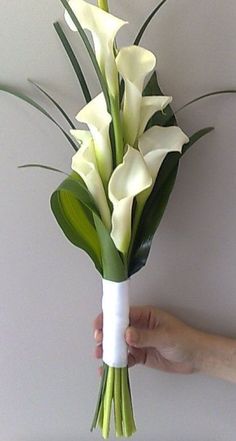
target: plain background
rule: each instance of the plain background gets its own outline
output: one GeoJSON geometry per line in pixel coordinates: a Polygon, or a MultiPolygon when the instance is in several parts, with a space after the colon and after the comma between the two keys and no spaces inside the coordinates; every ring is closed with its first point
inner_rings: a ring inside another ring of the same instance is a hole
{"type": "MultiPolygon", "coordinates": [[[[40,170],[18,170],[17,165],[34,162],[48,164],[69,171],[73,151],[61,134],[45,117],[13,97],[0,93],[0,181],[1,185],[0,248],[0,437],[2,441],[84,441],[101,439],[99,433],[90,434],[89,429],[98,389],[97,363],[93,357],[92,321],[100,309],[101,293],[100,280],[87,256],[68,243],[57,226],[49,208],[49,196],[61,181],[61,175],[40,170]]],[[[154,242],[148,264],[132,281],[132,304],[156,304],[202,330],[236,337],[236,267],[236,206],[235,201],[236,179],[236,95],[223,95],[199,102],[179,114],[179,124],[189,135],[202,127],[214,125],[217,129],[196,145],[182,161],[176,185],[166,212],[154,242]]],[[[227,88],[236,88],[236,4],[234,0],[169,0],[149,27],[142,44],[157,54],[159,78],[165,93],[174,97],[175,110],[189,100],[206,92],[227,88]]],[[[236,430],[236,385],[197,374],[190,376],[169,375],[136,366],[132,371],[131,378],[138,432],[133,439],[137,441],[233,441],[236,430]]],[[[0,31],[0,82],[14,86],[36,99],[57,116],[50,104],[27,83],[27,77],[36,80],[61,102],[72,118],[84,104],[77,81],[52,26],[53,20],[63,20],[63,8],[58,0],[10,0],[1,0],[0,31]]],[[[111,5],[113,13],[130,21],[130,25],[121,31],[118,42],[122,45],[130,44],[143,20],[156,4],[156,0],[112,0],[111,5]]],[[[93,94],[99,90],[87,55],[75,35],[68,32],[75,45],[93,94]]]]}

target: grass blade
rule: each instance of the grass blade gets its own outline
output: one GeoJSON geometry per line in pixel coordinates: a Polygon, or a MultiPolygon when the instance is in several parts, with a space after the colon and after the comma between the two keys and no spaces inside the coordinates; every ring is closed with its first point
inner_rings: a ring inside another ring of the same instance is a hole
{"type": "Polygon", "coordinates": [[[67,38],[59,22],[55,22],[53,25],[62,44],[72,65],[76,75],[78,79],[85,99],[86,103],[88,103],[92,100],[86,81],[79,63],[67,38]]]}
{"type": "Polygon", "coordinates": [[[60,0],[65,9],[66,9],[79,33],[82,40],[87,50],[93,65],[99,81],[106,101],[108,111],[110,112],[110,102],[106,84],[97,61],[95,54],[85,32],[84,31],[77,18],[69,4],[67,0],[60,0]]]}
{"type": "Polygon", "coordinates": [[[177,110],[176,109],[175,114],[186,108],[188,106],[198,101],[211,96],[223,94],[227,94],[236,93],[236,90],[232,89],[231,91],[230,89],[228,90],[215,91],[213,92],[207,93],[192,100],[188,102],[177,110]]]}
{"type": "Polygon", "coordinates": [[[163,5],[165,4],[167,0],[162,0],[160,4],[153,10],[146,20],[142,26],[135,39],[134,44],[135,45],[139,45],[139,43],[145,31],[152,19],[156,14],[162,6],[163,5]]]}
{"type": "Polygon", "coordinates": [[[59,169],[49,166],[42,164],[26,164],[18,166],[19,169],[28,168],[40,168],[45,169],[51,171],[58,172],[67,176],[69,175],[65,172],[59,169]]]}
{"type": "Polygon", "coordinates": [[[49,119],[59,128],[71,145],[76,152],[78,148],[74,142],[67,133],[53,117],[41,106],[36,102],[26,95],[18,91],[17,91],[11,87],[0,84],[0,91],[2,91],[10,94],[26,102],[46,116],[49,119]]]}
{"type": "Polygon", "coordinates": [[[69,124],[73,130],[74,129],[76,128],[73,123],[69,117],[60,105],[56,102],[54,98],[49,95],[44,89],[35,82],[33,80],[29,79],[27,80],[32,84],[43,94],[51,101],[63,116],[69,124]]]}

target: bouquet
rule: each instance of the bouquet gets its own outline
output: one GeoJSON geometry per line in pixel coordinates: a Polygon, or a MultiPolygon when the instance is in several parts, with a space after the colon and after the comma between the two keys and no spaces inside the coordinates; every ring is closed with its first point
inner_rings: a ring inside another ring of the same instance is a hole
{"type": "MultiPolygon", "coordinates": [[[[190,136],[186,135],[177,124],[176,114],[183,108],[198,100],[214,94],[236,92],[232,90],[207,93],[191,101],[176,112],[171,107],[172,97],[162,94],[155,69],[157,59],[153,53],[138,45],[150,21],[167,0],[163,0],[146,19],[133,44],[118,49],[115,36],[128,23],[109,12],[108,0],[98,0],[97,7],[84,0],[60,0],[65,9],[65,21],[71,30],[77,32],[85,47],[93,64],[101,89],[98,95],[92,98],[78,59],[60,23],[54,23],[55,30],[68,56],[81,86],[86,103],[76,116],[77,122],[87,124],[87,130],[76,127],[62,107],[39,85],[31,81],[57,108],[70,126],[70,130],[64,129],[44,108],[27,96],[6,85],[0,85],[1,90],[17,96],[37,109],[57,125],[74,150],[71,166],[72,171],[51,195],[51,208],[59,225],[70,242],[88,253],[101,277],[103,284],[103,371],[100,390],[92,428],[100,426],[104,439],[109,437],[111,413],[113,406],[116,437],[131,436],[136,430],[135,426],[127,361],[127,348],[123,336],[129,323],[129,279],[146,264],[153,237],[162,217],[175,182],[180,160],[193,144],[211,131],[214,127],[207,127],[190,136]],[[93,46],[89,41],[85,30],[92,34],[93,46]]],[[[38,164],[28,164],[20,167],[40,167],[64,173],[54,167],[38,164]]]]}

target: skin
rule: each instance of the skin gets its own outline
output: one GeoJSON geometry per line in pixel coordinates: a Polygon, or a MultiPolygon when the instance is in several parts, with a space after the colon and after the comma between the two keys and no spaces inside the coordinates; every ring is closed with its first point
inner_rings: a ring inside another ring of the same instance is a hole
{"type": "MultiPolygon", "coordinates": [[[[197,372],[203,373],[236,383],[236,340],[229,338],[205,333],[197,329],[191,327],[167,312],[151,306],[145,306],[143,307],[132,307],[130,310],[130,326],[126,329],[125,339],[127,343],[129,351],[128,358],[128,366],[131,367],[137,364],[142,364],[148,367],[155,368],[170,373],[191,374],[197,372]]],[[[96,343],[95,355],[97,359],[102,359],[102,313],[94,320],[94,335],[96,343]]]]}

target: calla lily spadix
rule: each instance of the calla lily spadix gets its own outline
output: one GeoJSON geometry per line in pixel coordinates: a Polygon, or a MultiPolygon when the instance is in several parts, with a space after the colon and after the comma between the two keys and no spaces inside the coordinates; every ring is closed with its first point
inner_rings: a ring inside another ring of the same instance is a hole
{"type": "Polygon", "coordinates": [[[93,140],[89,132],[77,130],[71,130],[72,135],[78,140],[82,140],[82,145],[76,154],[72,158],[72,162],[71,169],[81,176],[93,198],[96,205],[101,215],[103,221],[108,230],[110,229],[111,225],[111,221],[110,212],[107,201],[102,181],[97,168],[95,151],[94,146],[93,140]]]}
{"type": "Polygon", "coordinates": [[[101,93],[92,100],[77,114],[76,119],[80,122],[87,124],[93,138],[96,157],[97,161],[98,169],[104,184],[107,184],[112,171],[112,156],[110,140],[109,133],[109,129],[111,121],[111,115],[107,111],[105,99],[103,93],[101,93]]]}
{"type": "Polygon", "coordinates": [[[139,138],[138,147],[143,156],[145,162],[152,178],[152,185],[145,191],[137,197],[137,203],[143,205],[149,195],[150,195],[159,171],[164,160],[167,154],[175,151],[181,153],[183,145],[189,142],[189,139],[186,135],[180,128],[176,126],[166,127],[154,126],[148,130],[139,138]]]}
{"type": "MultiPolygon", "coordinates": [[[[69,5],[78,19],[83,29],[86,29],[92,33],[96,57],[100,68],[105,79],[108,85],[109,91],[113,96],[116,96],[118,89],[117,73],[113,48],[114,46],[114,41],[117,33],[127,22],[118,18],[98,7],[83,0],[70,0],[69,5]]],[[[65,13],[65,19],[72,31],[77,31],[76,27],[73,22],[67,11],[65,13]]]]}
{"type": "Polygon", "coordinates": [[[153,53],[139,46],[129,46],[120,49],[116,59],[116,63],[118,71],[124,80],[125,86],[123,108],[123,119],[124,137],[125,143],[134,146],[136,142],[139,131],[140,114],[144,81],[148,73],[150,73],[154,68],[156,64],[156,58],[153,53]]]}
{"type": "Polygon", "coordinates": [[[142,155],[139,151],[129,146],[128,149],[123,159],[123,163],[116,167],[110,179],[108,190],[109,198],[113,204],[112,227],[111,236],[118,250],[125,254],[128,250],[131,234],[131,217],[133,202],[134,198],[141,192],[148,188],[152,185],[152,179],[142,155]]]}

